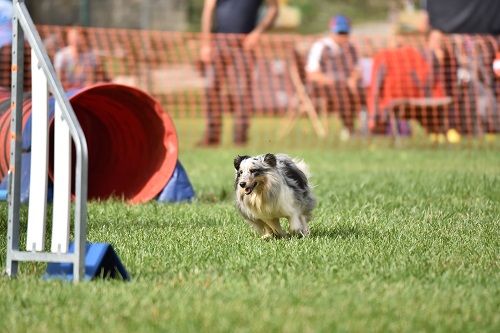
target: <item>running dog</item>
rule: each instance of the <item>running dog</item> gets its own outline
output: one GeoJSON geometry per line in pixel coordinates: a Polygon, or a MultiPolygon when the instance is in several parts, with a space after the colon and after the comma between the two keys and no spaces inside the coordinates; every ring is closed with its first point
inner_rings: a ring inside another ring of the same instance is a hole
{"type": "Polygon", "coordinates": [[[264,239],[274,237],[281,237],[286,236],[286,232],[282,229],[279,219],[283,217],[288,219],[290,235],[304,237],[310,234],[308,223],[311,218],[311,214],[316,202],[311,190],[308,180],[309,173],[307,165],[303,161],[293,159],[283,154],[269,154],[252,157],[248,156],[237,156],[234,160],[234,165],[236,172],[234,187],[236,194],[236,204],[239,211],[245,219],[259,234],[264,239]]]}

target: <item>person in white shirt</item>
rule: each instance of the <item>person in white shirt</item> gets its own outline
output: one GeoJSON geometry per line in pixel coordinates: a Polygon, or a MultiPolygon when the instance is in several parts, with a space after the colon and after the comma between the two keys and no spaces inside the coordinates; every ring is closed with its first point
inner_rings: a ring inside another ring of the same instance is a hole
{"type": "Polygon", "coordinates": [[[351,28],[350,20],[346,17],[342,15],[338,15],[332,18],[330,25],[330,34],[314,43],[308,55],[307,62],[305,67],[308,85],[312,93],[316,97],[321,97],[327,100],[327,107],[329,112],[339,112],[344,128],[341,134],[341,139],[347,140],[354,131],[354,121],[363,103],[364,95],[362,92],[360,81],[361,78],[358,61],[358,55],[354,46],[349,40],[351,28]]]}

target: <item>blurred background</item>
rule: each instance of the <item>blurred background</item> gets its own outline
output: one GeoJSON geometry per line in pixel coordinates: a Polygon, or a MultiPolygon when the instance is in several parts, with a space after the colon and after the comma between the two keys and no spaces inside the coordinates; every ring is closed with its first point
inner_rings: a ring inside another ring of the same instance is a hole
{"type": "MultiPolygon", "coordinates": [[[[211,36],[214,51],[210,63],[201,60],[200,53],[204,42],[200,32],[204,0],[100,0],[46,0],[26,2],[50,56],[67,89],[78,89],[101,82],[110,82],[137,87],[156,98],[174,121],[182,147],[206,147],[244,145],[255,148],[274,146],[281,148],[381,144],[403,143],[413,145],[457,144],[478,140],[494,146],[499,129],[500,68],[499,27],[495,19],[500,13],[500,6],[496,1],[324,0],[279,0],[279,13],[271,29],[264,33],[251,51],[241,51],[246,34],[216,33],[211,36]],[[321,49],[330,38],[337,47],[323,54],[316,61],[324,75],[336,78],[328,84],[320,84],[311,78],[310,68],[315,59],[313,48],[321,49]],[[335,32],[332,23],[339,15],[347,20],[348,32],[335,32]],[[67,58],[72,46],[80,55],[71,68],[75,73],[68,74],[67,58]],[[346,35],[345,43],[337,41],[335,35],[346,35]]],[[[4,24],[0,55],[0,98],[7,99],[10,79],[10,51],[8,25],[4,24]]],[[[11,1],[0,0],[5,14],[11,1]]],[[[267,8],[263,5],[258,16],[264,19],[267,8]]],[[[3,103],[0,112],[5,112],[8,104],[3,103]]],[[[26,80],[26,91],[30,83],[26,80]]]]}
{"type": "MultiPolygon", "coordinates": [[[[103,0],[99,1],[85,0],[49,0],[47,1],[26,1],[35,21],[41,24],[72,25],[76,23],[82,25],[123,28],[186,31],[199,31],[204,0],[144,0],[103,0]]],[[[296,20],[297,13],[302,20],[309,24],[301,24],[297,21],[289,28],[301,33],[316,33],[325,31],[325,24],[333,13],[340,12],[351,17],[355,23],[360,23],[376,21],[385,22],[394,11],[405,5],[404,1],[396,0],[389,1],[379,0],[348,0],[344,1],[336,0],[318,0],[314,1],[300,0],[281,0],[283,20],[296,20]]]]}

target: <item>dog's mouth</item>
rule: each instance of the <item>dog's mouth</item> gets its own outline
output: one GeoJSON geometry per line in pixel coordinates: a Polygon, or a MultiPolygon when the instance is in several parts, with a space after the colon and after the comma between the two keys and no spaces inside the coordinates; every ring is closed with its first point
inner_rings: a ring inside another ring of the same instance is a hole
{"type": "Polygon", "coordinates": [[[248,195],[252,193],[257,184],[257,182],[253,183],[252,185],[245,187],[244,191],[246,195],[248,195]]]}

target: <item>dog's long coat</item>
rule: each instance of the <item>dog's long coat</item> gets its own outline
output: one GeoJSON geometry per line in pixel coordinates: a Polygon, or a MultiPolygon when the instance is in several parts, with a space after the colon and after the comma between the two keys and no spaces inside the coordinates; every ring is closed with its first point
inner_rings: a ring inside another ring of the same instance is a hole
{"type": "Polygon", "coordinates": [[[286,235],[280,224],[279,219],[283,217],[289,219],[290,234],[302,236],[307,236],[309,232],[308,223],[311,217],[311,213],[316,203],[315,199],[311,191],[308,179],[308,167],[303,161],[294,160],[283,154],[266,154],[254,157],[246,156],[237,156],[234,160],[234,166],[236,170],[235,186],[237,208],[249,224],[264,238],[275,236],[280,237],[286,235]]]}

